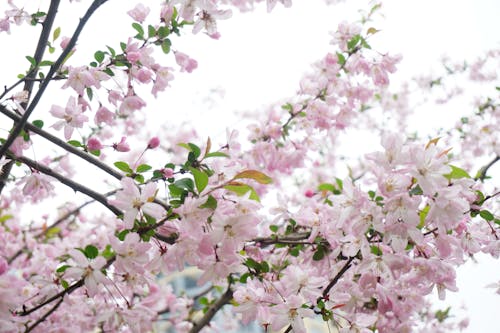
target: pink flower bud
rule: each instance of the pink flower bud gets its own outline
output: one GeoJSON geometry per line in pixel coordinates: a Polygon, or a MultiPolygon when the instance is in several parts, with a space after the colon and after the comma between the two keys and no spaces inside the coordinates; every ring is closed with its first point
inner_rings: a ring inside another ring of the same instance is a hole
{"type": "Polygon", "coordinates": [[[305,191],[304,195],[309,198],[313,197],[315,193],[311,190],[309,189],[305,191]]]}
{"type": "Polygon", "coordinates": [[[157,148],[160,144],[160,141],[158,137],[154,137],[150,139],[148,143],[147,149],[153,149],[157,148]]]}
{"type": "Polygon", "coordinates": [[[101,143],[97,138],[92,137],[90,138],[89,138],[87,142],[87,146],[88,150],[93,151],[102,149],[102,147],[103,147],[101,143]]]}
{"type": "Polygon", "coordinates": [[[165,169],[161,169],[160,171],[166,179],[167,178],[172,178],[174,174],[174,171],[172,169],[168,168],[163,168],[165,169]]]}
{"type": "Polygon", "coordinates": [[[117,151],[122,152],[126,152],[130,151],[130,146],[124,141],[126,141],[126,137],[122,137],[120,142],[119,143],[115,143],[113,144],[113,148],[117,151]]]}

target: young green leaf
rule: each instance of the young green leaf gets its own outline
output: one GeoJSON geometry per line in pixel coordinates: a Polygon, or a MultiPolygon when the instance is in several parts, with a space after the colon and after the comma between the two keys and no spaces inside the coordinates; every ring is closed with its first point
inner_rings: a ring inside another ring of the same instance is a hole
{"type": "Polygon", "coordinates": [[[198,191],[198,193],[201,193],[206,187],[208,183],[209,179],[208,175],[204,172],[197,169],[191,167],[190,170],[193,175],[196,187],[198,191]]]}
{"type": "Polygon", "coordinates": [[[246,170],[237,174],[233,179],[252,179],[256,181],[261,184],[268,184],[272,183],[272,179],[268,176],[261,172],[256,170],[246,170]]]}

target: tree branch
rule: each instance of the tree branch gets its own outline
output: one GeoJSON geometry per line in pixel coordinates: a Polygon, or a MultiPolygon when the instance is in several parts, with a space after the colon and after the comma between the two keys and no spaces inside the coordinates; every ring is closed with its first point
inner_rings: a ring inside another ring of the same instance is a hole
{"type": "Polygon", "coordinates": [[[30,326],[26,328],[25,333],[29,333],[41,323],[47,319],[56,309],[60,306],[64,299],[62,296],[59,301],[48,311],[34,323],[30,326]]]}
{"type": "MultiPolygon", "coordinates": [[[[20,121],[16,124],[4,144],[0,148],[0,158],[5,155],[12,144],[17,137],[22,131],[30,116],[39,102],[52,78],[66,59],[69,54],[76,44],[79,36],[87,22],[95,11],[108,0],[94,0],[83,17],[80,21],[70,41],[59,57],[51,67],[46,76],[46,80],[41,83],[40,87],[35,96],[23,115],[20,121]]],[[[52,3],[57,1],[51,1],[52,3]]]]}
{"type": "Polygon", "coordinates": [[[229,285],[225,293],[213,304],[199,321],[193,324],[193,326],[189,332],[190,333],[198,333],[204,327],[208,324],[215,315],[222,307],[230,302],[233,296],[233,292],[231,289],[231,285],[229,285]]]}
{"type": "Polygon", "coordinates": [[[351,266],[351,264],[355,257],[349,257],[349,258],[345,264],[330,282],[327,286],[323,291],[323,293],[322,294],[325,298],[333,287],[351,266]]]}
{"type": "MultiPolygon", "coordinates": [[[[64,141],[37,127],[28,122],[25,124],[25,128],[32,132],[37,134],[49,141],[55,144],[61,148],[81,158],[97,167],[115,178],[120,180],[123,176],[112,168],[85,152],[73,146],[68,144],[64,141]]],[[[0,112],[7,116],[16,122],[21,122],[21,117],[10,111],[4,106],[0,104],[0,112]]]]}
{"type": "Polygon", "coordinates": [[[494,164],[500,160],[500,156],[496,156],[495,158],[486,165],[482,167],[474,179],[475,180],[479,180],[482,182],[485,180],[487,172],[494,164]]]}
{"type": "Polygon", "coordinates": [[[121,210],[118,209],[111,205],[107,203],[107,198],[99,193],[72,180],[54,171],[50,168],[46,166],[32,160],[26,157],[17,157],[13,155],[9,154],[9,158],[16,160],[29,166],[30,167],[39,171],[58,180],[65,185],[71,188],[75,191],[78,191],[99,202],[108,209],[116,215],[122,214],[121,210]]]}

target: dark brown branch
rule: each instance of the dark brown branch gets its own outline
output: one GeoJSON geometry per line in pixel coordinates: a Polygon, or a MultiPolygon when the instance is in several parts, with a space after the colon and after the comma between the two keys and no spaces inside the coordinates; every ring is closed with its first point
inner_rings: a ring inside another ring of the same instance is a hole
{"type": "Polygon", "coordinates": [[[355,257],[349,257],[349,258],[342,268],[340,270],[330,282],[327,286],[323,291],[322,295],[324,296],[322,297],[326,297],[330,291],[345,273],[351,266],[351,264],[355,257]]]}
{"type": "Polygon", "coordinates": [[[34,323],[30,326],[26,328],[25,333],[29,333],[30,332],[49,317],[61,304],[62,303],[64,298],[61,297],[59,301],[48,311],[34,323]]]}
{"type": "MultiPolygon", "coordinates": [[[[28,92],[28,101],[33,89],[33,87],[35,82],[31,80],[35,78],[38,72],[38,64],[42,61],[48,42],[52,28],[55,17],[57,13],[60,2],[60,0],[52,0],[50,4],[48,12],[42,24],[43,28],[35,51],[34,58],[36,64],[34,69],[28,73],[25,79],[25,84],[23,90],[28,92]]],[[[22,105],[24,109],[27,105],[22,105]]]]}
{"type": "MultiPolygon", "coordinates": [[[[62,65],[76,44],[78,38],[84,27],[94,12],[103,4],[108,0],[94,0],[83,17],[80,21],[68,44],[61,54],[52,66],[46,76],[46,80],[41,83],[40,87],[35,96],[23,115],[21,119],[15,126],[8,137],[5,143],[0,148],[0,157],[4,156],[14,141],[21,132],[38,103],[45,92],[52,78],[62,65]]],[[[56,2],[55,0],[50,2],[56,2]]]]}
{"type": "Polygon", "coordinates": [[[99,193],[72,180],[54,171],[50,168],[46,166],[32,160],[26,157],[17,157],[13,155],[8,157],[25,164],[34,169],[42,173],[52,177],[56,179],[65,185],[71,188],[75,191],[81,192],[86,195],[100,203],[111,211],[116,215],[123,214],[119,209],[107,203],[107,198],[99,193]]]}
{"type": "Polygon", "coordinates": [[[294,245],[308,238],[309,238],[310,234],[309,232],[302,232],[284,236],[266,237],[262,237],[256,238],[252,240],[253,242],[261,244],[262,246],[266,246],[274,244],[287,244],[294,245]]]}
{"type": "Polygon", "coordinates": [[[487,172],[494,164],[500,160],[500,156],[496,156],[495,158],[486,165],[482,167],[478,173],[478,175],[473,179],[476,180],[480,180],[481,182],[485,180],[487,173],[487,172]]]}
{"type": "MultiPolygon", "coordinates": [[[[120,180],[123,176],[112,168],[85,152],[75,147],[68,144],[64,141],[37,127],[28,122],[25,124],[25,128],[30,131],[39,135],[49,141],[55,144],[61,148],[81,158],[97,167],[115,178],[120,180]]],[[[7,116],[16,122],[21,122],[21,117],[10,111],[4,106],[0,104],[0,112],[7,116]]]]}
{"type": "Polygon", "coordinates": [[[230,302],[233,296],[230,284],[225,293],[213,304],[199,321],[193,324],[193,326],[189,333],[198,333],[202,329],[208,324],[209,324],[212,319],[215,315],[222,307],[230,302]]]}
{"type": "Polygon", "coordinates": [[[8,177],[10,173],[14,163],[14,161],[10,161],[12,162],[9,162],[2,167],[0,167],[0,194],[7,182],[8,177]]]}

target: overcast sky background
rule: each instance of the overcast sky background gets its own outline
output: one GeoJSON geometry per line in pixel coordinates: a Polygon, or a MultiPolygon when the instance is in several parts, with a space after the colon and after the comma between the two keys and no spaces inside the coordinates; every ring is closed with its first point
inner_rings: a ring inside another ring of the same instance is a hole
{"type": "MultiPolygon", "coordinates": [[[[174,49],[184,52],[198,60],[199,67],[193,74],[177,74],[171,88],[156,101],[149,101],[149,108],[160,110],[172,124],[184,119],[197,126],[202,137],[211,136],[213,140],[224,140],[225,129],[237,126],[239,121],[233,110],[254,110],[296,93],[300,79],[311,63],[330,51],[330,33],[341,20],[353,21],[359,18],[357,8],[365,8],[366,1],[353,0],[336,6],[325,7],[322,0],[295,0],[291,9],[285,9],[278,5],[273,13],[267,14],[262,4],[255,12],[243,15],[236,13],[232,19],[220,23],[221,40],[214,41],[201,34],[174,40],[174,49]]],[[[438,68],[440,56],[446,54],[455,60],[472,59],[485,50],[500,46],[500,0],[477,0],[473,1],[447,0],[433,1],[429,0],[409,1],[384,1],[384,19],[377,19],[375,27],[383,31],[374,36],[372,42],[377,50],[393,53],[401,53],[404,57],[395,80],[423,73],[438,68]]],[[[479,264],[469,263],[458,270],[459,293],[449,293],[446,303],[459,307],[465,304],[471,321],[468,333],[497,331],[500,312],[500,296],[484,286],[500,279],[500,263],[483,256],[478,256],[479,264]]],[[[126,36],[129,32],[130,20],[122,14],[139,2],[129,0],[117,1],[111,0],[99,10],[84,33],[78,47],[82,63],[89,63],[87,56],[107,44],[116,46],[116,36],[126,36]]],[[[11,83],[27,64],[24,56],[32,53],[35,44],[26,42],[38,37],[34,29],[13,27],[13,35],[0,34],[3,51],[0,55],[3,64],[9,63],[7,71],[2,73],[2,85],[11,83]],[[5,52],[7,44],[11,52],[5,52]]],[[[63,26],[62,35],[68,35],[74,28],[65,28],[67,23],[75,25],[89,1],[74,5],[71,14],[66,14],[63,20],[55,23],[63,26]]],[[[48,108],[53,99],[47,98],[41,103],[48,108]]],[[[0,127],[5,129],[4,118],[0,118],[0,127]]],[[[366,146],[366,142],[359,142],[359,147],[366,146]]],[[[1,12],[6,6],[6,1],[0,7],[1,12]]],[[[46,1],[39,1],[44,9],[46,1]]],[[[156,128],[148,128],[154,133],[156,128]]]]}

